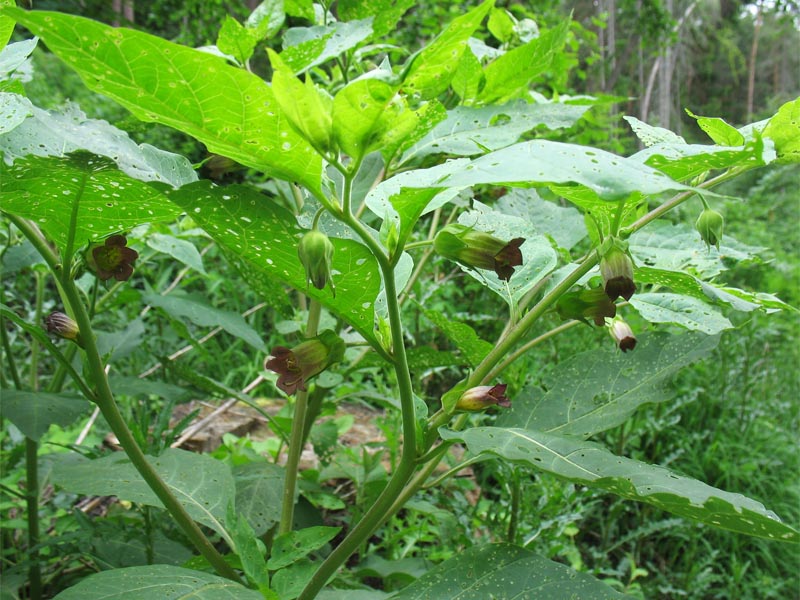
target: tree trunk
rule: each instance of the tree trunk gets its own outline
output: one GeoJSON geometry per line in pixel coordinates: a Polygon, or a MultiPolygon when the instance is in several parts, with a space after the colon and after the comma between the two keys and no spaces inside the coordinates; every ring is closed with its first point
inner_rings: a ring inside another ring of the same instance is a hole
{"type": "Polygon", "coordinates": [[[746,117],[746,122],[752,122],[754,110],[754,95],[755,81],[756,63],[760,31],[763,23],[762,5],[759,2],[758,6],[753,35],[753,39],[750,52],[748,66],[748,86],[747,90],[746,117]]]}

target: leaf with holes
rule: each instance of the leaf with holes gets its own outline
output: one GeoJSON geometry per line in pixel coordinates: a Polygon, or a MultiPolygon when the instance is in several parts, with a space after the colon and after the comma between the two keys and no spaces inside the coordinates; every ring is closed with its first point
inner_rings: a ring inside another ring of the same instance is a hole
{"type": "Polygon", "coordinates": [[[403,157],[402,163],[433,154],[443,154],[459,156],[469,156],[482,154],[489,150],[497,150],[517,142],[522,134],[539,126],[554,129],[572,126],[591,107],[587,105],[577,105],[554,102],[533,104],[520,100],[499,106],[474,107],[460,106],[448,111],[446,119],[435,126],[427,135],[408,150],[403,157]]]}
{"type": "Polygon", "coordinates": [[[236,582],[211,574],[170,565],[150,565],[108,570],[93,574],[83,579],[77,584],[63,591],[56,596],[54,600],[152,600],[156,598],[164,600],[174,600],[190,597],[194,600],[264,600],[264,596],[259,592],[251,590],[236,582]]]}
{"type": "Polygon", "coordinates": [[[497,425],[505,427],[515,427],[586,438],[622,424],[643,404],[665,402],[675,396],[667,384],[674,374],[684,367],[709,355],[717,345],[719,338],[697,333],[674,335],[658,333],[642,335],[634,351],[623,353],[610,342],[603,348],[580,353],[558,364],[542,383],[547,392],[529,386],[512,399],[512,407],[498,418],[497,425]]]}
{"type": "Polygon", "coordinates": [[[671,323],[679,325],[693,331],[699,331],[709,335],[715,334],[727,329],[733,328],[733,324],[715,308],[699,299],[679,294],[665,293],[639,293],[634,295],[629,302],[639,313],[643,318],[653,323],[671,323]]]}
{"type": "MultiPolygon", "coordinates": [[[[232,545],[225,524],[227,507],[233,499],[234,481],[228,466],[209,456],[177,449],[168,449],[157,457],[146,457],[191,517],[196,521],[213,529],[232,545]]],[[[116,496],[123,500],[159,507],[164,506],[123,453],[115,453],[95,460],[72,461],[56,465],[54,469],[54,483],[73,493],[104,496],[116,496]]]]}
{"type": "Polygon", "coordinates": [[[27,437],[33,440],[39,440],[48,430],[52,423],[63,427],[70,425],[80,416],[86,413],[90,407],[89,403],[84,399],[73,395],[23,391],[3,388],[0,392],[0,413],[9,420],[27,437]]]}
{"type": "Polygon", "coordinates": [[[297,561],[323,546],[341,531],[341,527],[316,526],[289,532],[276,537],[268,564],[269,568],[274,570],[283,568],[297,561]]]}
{"type": "Polygon", "coordinates": [[[561,206],[555,202],[547,201],[541,198],[535,189],[515,188],[510,190],[495,202],[494,209],[507,215],[524,219],[533,226],[538,234],[546,236],[554,241],[558,247],[569,250],[588,235],[584,217],[573,206],[561,206]]]}
{"type": "Polygon", "coordinates": [[[321,160],[301,137],[292,130],[279,108],[269,85],[251,72],[228,65],[224,59],[138,31],[111,27],[89,19],[52,12],[7,9],[7,13],[44,40],[49,49],[76,71],[90,89],[110,97],[132,112],[138,119],[164,124],[189,134],[205,144],[210,152],[226,156],[242,164],[286,180],[299,182],[312,190],[319,190],[321,178],[321,160]]]}
{"type": "Polygon", "coordinates": [[[453,319],[448,318],[440,312],[425,309],[424,314],[431,322],[442,330],[445,334],[455,345],[469,362],[471,365],[475,366],[482,361],[492,348],[492,344],[480,338],[474,330],[468,325],[453,319]]]}
{"type": "Polygon", "coordinates": [[[649,147],[663,143],[673,145],[686,144],[684,138],[667,129],[650,125],[632,116],[623,116],[623,120],[627,121],[633,132],[637,136],[644,146],[649,147]]]}
{"type": "Polygon", "coordinates": [[[668,512],[720,528],[748,535],[796,543],[800,542],[800,532],[785,524],[771,511],[767,510],[761,503],[741,495],[720,490],[699,481],[679,475],[665,468],[614,455],[605,448],[592,442],[525,429],[493,427],[476,427],[458,433],[440,429],[443,439],[465,443],[473,455],[489,454],[514,463],[551,473],[570,481],[609,491],[625,498],[648,503],[668,512]]]}
{"type": "Polygon", "coordinates": [[[398,593],[391,596],[389,600],[485,600],[489,598],[511,598],[545,600],[563,600],[567,598],[581,598],[597,600],[622,599],[626,597],[590,575],[577,572],[566,566],[538,555],[526,549],[508,544],[489,544],[469,548],[437,566],[398,593]]]}
{"type": "Polygon", "coordinates": [[[256,535],[261,536],[280,520],[282,496],[284,487],[285,469],[275,464],[258,461],[254,461],[234,466],[232,470],[236,485],[236,491],[235,500],[237,513],[245,517],[254,530],[256,535]]]}
{"type": "Polygon", "coordinates": [[[763,132],[765,136],[774,141],[777,154],[777,163],[787,164],[800,162],[800,96],[798,98],[782,105],[776,114],[769,121],[763,132]]]}
{"type": "Polygon", "coordinates": [[[330,310],[349,323],[371,344],[378,345],[374,335],[374,304],[380,290],[381,282],[376,260],[365,246],[352,240],[330,237],[335,249],[332,264],[335,297],[329,288],[319,290],[307,284],[305,271],[297,256],[297,244],[303,233],[292,214],[252,188],[238,185],[223,187],[215,186],[207,181],[201,181],[167,193],[168,198],[181,207],[218,243],[246,265],[250,276],[276,280],[300,290],[319,301],[330,310]]]}
{"type": "Polygon", "coordinates": [[[110,159],[77,151],[68,157],[31,157],[16,160],[11,167],[0,164],[0,177],[3,183],[0,193],[0,202],[4,211],[33,221],[62,249],[67,245],[71,212],[75,201],[78,205],[75,233],[75,241],[79,246],[117,232],[123,232],[143,223],[173,220],[180,212],[156,189],[121,172],[110,159]]]}
{"type": "Polygon", "coordinates": [[[372,18],[348,22],[338,22],[328,26],[296,27],[290,29],[283,35],[283,50],[280,54],[280,58],[292,69],[295,74],[300,74],[315,66],[323,63],[353,48],[371,36],[372,32],[372,18]]]}
{"type": "Polygon", "coordinates": [[[392,31],[404,13],[415,4],[414,0],[339,0],[337,4],[337,15],[343,21],[348,21],[373,17],[374,38],[378,39],[382,38],[392,31]]]}

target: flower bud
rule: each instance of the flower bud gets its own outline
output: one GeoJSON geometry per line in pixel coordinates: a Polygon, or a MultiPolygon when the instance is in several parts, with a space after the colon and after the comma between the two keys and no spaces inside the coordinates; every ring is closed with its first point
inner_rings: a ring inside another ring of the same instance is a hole
{"type": "Polygon", "coordinates": [[[603,289],[599,288],[566,293],[558,300],[556,311],[562,320],[576,319],[588,324],[587,318],[592,318],[597,326],[604,325],[606,317],[613,318],[616,314],[616,306],[603,289]]]}
{"type": "Polygon", "coordinates": [[[303,342],[291,349],[280,346],[274,348],[271,353],[271,357],[265,361],[265,369],[273,371],[279,375],[277,383],[278,388],[290,395],[295,393],[298,389],[303,391],[307,389],[306,384],[310,379],[323,371],[329,366],[343,359],[345,347],[344,343],[332,330],[326,330],[317,336],[303,342]]]}
{"type": "Polygon", "coordinates": [[[70,340],[76,342],[80,347],[82,344],[78,325],[74,320],[64,313],[60,312],[52,312],[44,318],[44,324],[47,332],[55,335],[61,338],[70,340]]]}
{"type": "Polygon", "coordinates": [[[459,397],[455,407],[457,411],[470,412],[477,412],[482,411],[491,406],[511,407],[511,403],[505,395],[507,384],[499,384],[494,386],[479,386],[468,389],[459,397]]]}
{"type": "Polygon", "coordinates": [[[84,255],[86,261],[89,268],[100,280],[105,281],[113,277],[118,281],[127,281],[133,273],[133,264],[138,257],[138,252],[126,246],[127,240],[124,235],[115,234],[106,239],[103,244],[97,244],[91,245],[84,255]]]}
{"type": "Polygon", "coordinates": [[[615,300],[619,297],[629,300],[634,293],[636,288],[633,278],[633,263],[626,251],[616,244],[612,244],[601,258],[600,263],[600,270],[604,283],[605,292],[611,300],[615,300]]]}
{"type": "Polygon", "coordinates": [[[331,263],[334,250],[333,244],[325,234],[317,230],[311,230],[304,235],[298,246],[298,256],[306,271],[307,284],[310,283],[319,290],[323,290],[329,281],[335,296],[335,291],[331,275],[331,263]]]}
{"type": "Polygon", "coordinates": [[[637,341],[631,328],[625,321],[620,318],[614,318],[609,325],[609,333],[621,351],[626,352],[635,348],[637,341]]]}
{"type": "Polygon", "coordinates": [[[724,220],[723,216],[718,212],[709,208],[705,208],[699,217],[696,223],[696,228],[702,239],[708,247],[715,246],[719,251],[719,245],[723,234],[724,220]]]}
{"type": "Polygon", "coordinates": [[[493,270],[501,280],[508,281],[514,272],[514,267],[522,265],[522,255],[520,247],[525,242],[525,238],[515,238],[508,242],[499,239],[489,234],[458,224],[451,224],[439,231],[434,241],[434,248],[439,255],[471,268],[493,270]]]}

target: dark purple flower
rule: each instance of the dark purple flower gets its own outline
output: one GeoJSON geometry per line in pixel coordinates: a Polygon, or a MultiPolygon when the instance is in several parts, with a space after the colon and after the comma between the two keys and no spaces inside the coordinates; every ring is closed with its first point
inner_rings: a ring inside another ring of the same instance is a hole
{"type": "Polygon", "coordinates": [[[525,238],[515,238],[507,242],[488,234],[463,225],[451,224],[439,231],[434,241],[434,248],[439,255],[469,267],[494,271],[501,280],[508,281],[514,272],[514,267],[522,265],[523,259],[520,247],[525,242],[525,238]]]}
{"type": "Polygon", "coordinates": [[[456,404],[456,410],[467,412],[476,412],[484,410],[491,406],[511,407],[511,403],[505,395],[507,384],[498,384],[494,386],[478,386],[468,389],[461,395],[456,404]]]}
{"type": "Polygon", "coordinates": [[[611,300],[615,300],[619,297],[629,300],[634,293],[636,288],[633,277],[633,262],[626,252],[614,244],[602,257],[600,263],[600,271],[603,278],[605,292],[611,300]]]}
{"type": "Polygon", "coordinates": [[[127,281],[133,273],[133,264],[139,256],[135,250],[127,247],[127,240],[124,235],[115,234],[105,240],[104,244],[92,246],[87,254],[87,260],[89,267],[97,276],[100,280],[105,281],[113,277],[118,281],[127,281]]]}
{"type": "Polygon", "coordinates": [[[613,318],[616,314],[616,306],[603,289],[599,287],[595,289],[577,291],[564,294],[558,301],[556,311],[563,320],[576,319],[588,323],[587,318],[592,318],[597,327],[605,324],[605,318],[613,318]]]}
{"type": "Polygon", "coordinates": [[[634,349],[637,343],[637,340],[630,326],[623,320],[619,318],[615,318],[609,326],[609,332],[619,348],[624,352],[634,349]]]}
{"type": "Polygon", "coordinates": [[[300,390],[305,391],[307,382],[332,364],[341,360],[344,354],[344,343],[333,331],[327,330],[315,337],[308,339],[291,349],[281,346],[276,347],[272,350],[271,355],[265,362],[265,369],[270,370],[278,374],[277,387],[289,395],[293,394],[300,390]]]}

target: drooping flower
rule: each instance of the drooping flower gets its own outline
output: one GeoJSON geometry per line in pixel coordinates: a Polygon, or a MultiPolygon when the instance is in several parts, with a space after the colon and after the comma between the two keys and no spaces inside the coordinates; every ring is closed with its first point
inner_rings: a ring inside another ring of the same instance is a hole
{"type": "Polygon", "coordinates": [[[501,280],[509,281],[514,272],[514,267],[521,265],[523,261],[520,247],[525,242],[525,238],[515,238],[507,242],[497,238],[487,233],[475,230],[467,226],[456,224],[450,224],[439,231],[434,241],[434,247],[437,253],[445,258],[458,262],[468,267],[490,270],[494,271],[501,280]]]}
{"type": "Polygon", "coordinates": [[[702,239],[708,247],[714,246],[719,250],[720,241],[722,237],[724,225],[724,218],[720,213],[707,207],[701,214],[696,222],[696,228],[702,239]]]}
{"type": "Polygon", "coordinates": [[[97,276],[100,280],[105,281],[113,277],[118,281],[127,281],[133,273],[133,264],[139,256],[135,250],[127,247],[127,240],[124,235],[116,234],[106,239],[104,243],[91,246],[85,255],[88,266],[97,276]]]}
{"type": "Polygon", "coordinates": [[[615,317],[609,325],[609,332],[611,336],[621,351],[625,352],[634,349],[637,343],[637,340],[630,326],[625,321],[618,317],[615,317]]]}
{"type": "Polygon", "coordinates": [[[305,269],[307,282],[312,284],[316,288],[322,291],[329,282],[335,297],[335,290],[331,274],[331,263],[334,251],[334,247],[327,235],[317,230],[311,230],[302,237],[298,245],[298,256],[305,269]]]}
{"type": "Polygon", "coordinates": [[[597,327],[605,324],[605,318],[613,318],[616,314],[616,306],[606,293],[603,288],[599,287],[594,289],[589,289],[566,293],[558,300],[556,311],[563,320],[576,319],[588,324],[587,318],[592,318],[597,327]]]}
{"type": "Polygon", "coordinates": [[[600,270],[604,283],[605,292],[611,300],[615,300],[619,297],[629,300],[634,293],[636,288],[633,277],[633,263],[627,252],[617,244],[612,244],[608,250],[602,256],[600,262],[600,270]]]}
{"type": "Polygon", "coordinates": [[[505,395],[507,384],[498,384],[494,386],[476,386],[465,391],[459,398],[456,404],[456,410],[466,412],[478,412],[493,406],[510,407],[511,403],[505,395]]]}
{"type": "Polygon", "coordinates": [[[307,382],[334,363],[339,362],[343,358],[345,346],[343,341],[331,330],[326,330],[315,337],[304,341],[291,349],[281,346],[276,347],[272,350],[271,355],[265,362],[265,369],[273,371],[279,375],[277,383],[278,388],[290,395],[299,390],[305,391],[307,382]]]}
{"type": "Polygon", "coordinates": [[[44,317],[44,323],[45,327],[48,332],[61,338],[73,341],[82,346],[78,324],[74,320],[64,313],[60,312],[53,312],[44,317]]]}

